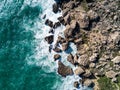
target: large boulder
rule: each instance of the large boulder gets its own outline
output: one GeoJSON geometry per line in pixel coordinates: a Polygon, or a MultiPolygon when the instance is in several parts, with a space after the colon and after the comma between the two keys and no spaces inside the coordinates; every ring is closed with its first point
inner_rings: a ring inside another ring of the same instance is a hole
{"type": "Polygon", "coordinates": [[[57,3],[54,3],[53,6],[53,12],[56,13],[59,11],[59,7],[57,3]]]}
{"type": "Polygon", "coordinates": [[[112,70],[109,71],[105,73],[107,74],[105,74],[108,78],[112,78],[116,77],[117,73],[112,70]]]}
{"type": "Polygon", "coordinates": [[[65,30],[64,33],[65,37],[68,38],[73,38],[74,35],[75,37],[75,35],[78,31],[79,30],[78,23],[74,20],[72,20],[70,24],[71,25],[67,25],[65,30]]]}
{"type": "Polygon", "coordinates": [[[47,25],[51,27],[53,27],[53,22],[50,20],[48,18],[45,22],[45,25],[47,25]]]}
{"type": "Polygon", "coordinates": [[[45,39],[48,43],[49,44],[51,44],[53,42],[54,36],[52,35],[48,36],[46,36],[45,39]]]}
{"type": "Polygon", "coordinates": [[[113,63],[118,64],[120,64],[120,56],[116,56],[115,58],[110,61],[113,61],[113,63]]]}
{"type": "Polygon", "coordinates": [[[92,74],[90,70],[85,70],[85,72],[83,76],[86,77],[90,77],[92,74]]]}
{"type": "Polygon", "coordinates": [[[72,62],[70,63],[74,64],[74,58],[72,54],[69,54],[67,58],[67,61],[72,62]]]}
{"type": "Polygon", "coordinates": [[[68,75],[73,75],[73,71],[72,68],[68,67],[70,66],[66,66],[61,62],[59,60],[58,65],[58,72],[61,76],[66,77],[68,75]]]}
{"type": "Polygon", "coordinates": [[[83,68],[82,67],[78,67],[78,68],[74,70],[74,72],[76,75],[80,75],[84,73],[85,72],[83,68]]]}
{"type": "Polygon", "coordinates": [[[93,10],[89,10],[88,13],[89,18],[90,16],[90,20],[97,20],[99,18],[98,14],[94,11],[93,10]]]}
{"type": "Polygon", "coordinates": [[[78,21],[81,29],[82,28],[85,29],[89,27],[89,19],[88,15],[84,12],[80,12],[78,17],[78,21]]]}
{"type": "Polygon", "coordinates": [[[90,87],[94,84],[92,80],[88,79],[84,81],[84,86],[90,87]]]}
{"type": "Polygon", "coordinates": [[[85,67],[89,65],[88,55],[84,54],[86,55],[81,55],[78,60],[79,65],[85,66],[85,67]]]}
{"type": "Polygon", "coordinates": [[[98,53],[94,53],[89,59],[90,62],[96,62],[98,58],[98,53]]]}

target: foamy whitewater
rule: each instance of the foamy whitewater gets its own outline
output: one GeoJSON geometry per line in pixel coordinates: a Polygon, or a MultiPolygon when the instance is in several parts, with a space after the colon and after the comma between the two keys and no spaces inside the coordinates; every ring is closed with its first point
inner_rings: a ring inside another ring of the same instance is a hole
{"type": "MultiPolygon", "coordinates": [[[[53,0],[34,0],[34,3],[40,3],[40,4],[42,7],[42,16],[40,13],[39,19],[41,19],[36,22],[37,31],[36,29],[35,34],[35,40],[36,38],[35,42],[37,42],[37,45],[34,56],[33,56],[30,58],[35,57],[35,61],[29,60],[26,62],[30,65],[34,64],[38,66],[42,67],[43,70],[48,73],[50,72],[54,72],[57,73],[58,63],[57,65],[58,61],[54,61],[53,57],[55,54],[54,50],[53,52],[52,50],[50,54],[49,51],[49,44],[47,44],[47,42],[43,39],[47,36],[52,35],[49,33],[50,27],[45,25],[45,20],[48,19],[54,22],[54,23],[58,21],[57,18],[61,16],[62,14],[62,12],[60,12],[56,14],[55,15],[52,11],[52,5],[56,2],[53,0]],[[43,18],[45,14],[46,16],[46,17],[44,20],[43,18]]],[[[70,76],[65,77],[67,78],[61,77],[62,83],[58,82],[57,81],[53,87],[53,90],[54,90],[55,87],[57,87],[57,90],[74,90],[72,89],[81,90],[91,90],[91,89],[84,87],[83,88],[80,84],[80,87],[78,89],[74,88],[74,81],[79,81],[80,77],[76,76],[77,75],[74,75],[70,76]]],[[[54,47],[55,44],[58,36],[59,35],[63,37],[64,37],[63,32],[65,30],[65,26],[62,25],[56,29],[55,30],[54,37],[54,41],[52,45],[54,47]]],[[[67,57],[68,53],[64,52],[60,53],[61,57],[61,61],[66,65],[71,67],[73,70],[77,67],[74,67],[71,63],[67,61],[67,57]]],[[[70,52],[74,55],[76,52],[76,46],[72,43],[70,43],[70,49],[68,50],[69,54],[70,52]]]]}

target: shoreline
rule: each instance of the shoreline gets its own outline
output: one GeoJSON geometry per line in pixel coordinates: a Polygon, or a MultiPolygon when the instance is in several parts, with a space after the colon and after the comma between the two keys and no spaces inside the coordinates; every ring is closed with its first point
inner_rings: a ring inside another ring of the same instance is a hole
{"type": "Polygon", "coordinates": [[[100,90],[101,86],[99,86],[98,79],[100,77],[107,76],[105,77],[110,78],[113,83],[118,83],[119,81],[116,76],[120,76],[119,68],[120,60],[120,51],[119,47],[120,43],[120,35],[119,28],[120,30],[119,23],[119,16],[117,16],[117,12],[115,12],[114,18],[111,22],[111,16],[105,17],[101,14],[101,12],[109,15],[108,11],[101,11],[106,7],[110,7],[110,4],[108,4],[108,6],[103,7],[106,3],[111,3],[112,8],[118,2],[104,1],[89,1],[85,0],[81,1],[76,0],[65,1],[63,0],[63,2],[58,2],[53,4],[53,12],[56,14],[62,11],[62,16],[58,17],[58,21],[54,23],[50,20],[46,18],[45,24],[51,28],[50,33],[52,33],[52,35],[48,36],[45,37],[45,40],[49,43],[47,44],[52,44],[54,41],[54,47],[49,46],[49,51],[52,52],[50,51],[56,52],[53,58],[54,58],[55,61],[58,60],[58,72],[61,76],[66,77],[69,75],[73,75],[74,74],[80,76],[82,79],[82,81],[75,81],[73,86],[76,88],[80,88],[81,83],[85,86],[94,88],[94,90],[100,90]],[[69,62],[77,68],[74,70],[70,67],[64,64],[60,61],[61,57],[60,52],[64,52],[68,53],[67,60],[69,62]],[[57,39],[55,43],[54,40],[54,33],[59,26],[61,26],[62,25],[66,27],[64,31],[63,32],[64,36],[57,35],[57,39]],[[72,55],[70,50],[68,50],[70,47],[70,43],[74,43],[77,47],[77,51],[75,55],[72,55]],[[103,8],[99,10],[98,11],[99,8],[103,8]],[[117,23],[118,25],[115,24],[117,23]]]}

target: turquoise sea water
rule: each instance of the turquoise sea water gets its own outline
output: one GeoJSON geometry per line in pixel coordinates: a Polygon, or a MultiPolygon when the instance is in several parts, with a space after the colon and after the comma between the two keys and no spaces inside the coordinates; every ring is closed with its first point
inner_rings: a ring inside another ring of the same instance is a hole
{"type": "Polygon", "coordinates": [[[54,72],[48,72],[50,73],[45,72],[43,68],[34,64],[29,65],[27,62],[31,58],[28,58],[32,56],[32,60],[35,61],[34,55],[35,53],[35,49],[37,46],[34,35],[35,35],[36,27],[35,22],[40,18],[38,18],[41,12],[42,13],[43,12],[40,3],[34,3],[33,0],[0,0],[0,90],[57,90],[57,87],[54,86],[56,82],[61,82],[60,77],[54,72]]]}
{"type": "MultiPolygon", "coordinates": [[[[55,52],[48,53],[48,49],[48,45],[43,38],[49,34],[47,32],[51,29],[45,25],[44,26],[45,20],[41,18],[46,14],[46,19],[49,19],[56,23],[57,19],[57,16],[58,18],[61,14],[60,12],[56,14],[55,15],[52,11],[52,5],[54,2],[54,0],[0,0],[0,90],[71,90],[75,89],[73,86],[74,81],[79,81],[80,77],[74,75],[64,78],[57,74],[57,62],[54,61],[53,57],[55,53],[55,52]]],[[[61,62],[70,67],[74,69],[76,68],[66,60],[68,54],[62,51],[61,56],[61,62]]],[[[64,26],[61,26],[55,30],[54,39],[56,40],[59,33],[63,34],[62,33],[65,28],[64,26]]],[[[75,45],[71,43],[70,48],[72,52],[70,53],[75,54],[76,52],[76,47],[75,45]]],[[[93,90],[91,89],[83,89],[81,86],[80,88],[75,90],[93,90]]]]}

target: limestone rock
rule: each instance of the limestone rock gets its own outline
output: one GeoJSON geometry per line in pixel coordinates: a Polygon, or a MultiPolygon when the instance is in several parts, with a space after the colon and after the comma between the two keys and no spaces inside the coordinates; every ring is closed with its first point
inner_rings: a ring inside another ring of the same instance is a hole
{"type": "Polygon", "coordinates": [[[98,15],[95,11],[91,10],[89,12],[88,10],[88,15],[90,18],[90,20],[94,20],[98,19],[99,16],[98,15]]]}
{"type": "Polygon", "coordinates": [[[113,61],[113,63],[118,64],[120,63],[120,56],[116,56],[115,58],[110,61],[113,61]]]}
{"type": "Polygon", "coordinates": [[[87,55],[83,55],[79,57],[78,62],[80,65],[84,66],[88,66],[89,62],[88,57],[87,55]]]}
{"type": "Polygon", "coordinates": [[[90,70],[85,70],[85,72],[83,76],[86,77],[90,77],[92,74],[90,70]]]}
{"type": "Polygon", "coordinates": [[[68,75],[72,75],[73,74],[73,70],[68,66],[66,66],[61,62],[59,60],[58,65],[58,72],[61,76],[66,77],[68,75]]]}
{"type": "Polygon", "coordinates": [[[106,73],[105,75],[109,78],[113,78],[116,77],[117,73],[112,70],[107,72],[106,73]]]}
{"type": "Polygon", "coordinates": [[[79,67],[73,72],[77,75],[80,75],[84,73],[85,72],[84,69],[83,69],[80,67],[79,67]]]}
{"type": "Polygon", "coordinates": [[[84,86],[91,87],[93,83],[93,81],[89,79],[88,79],[84,81],[84,86]]]}
{"type": "Polygon", "coordinates": [[[94,53],[89,59],[90,62],[95,62],[98,58],[98,53],[94,53]]]}
{"type": "Polygon", "coordinates": [[[80,28],[84,28],[82,29],[87,28],[89,27],[89,19],[88,15],[84,12],[80,12],[78,17],[78,21],[80,25],[80,28]]]}

